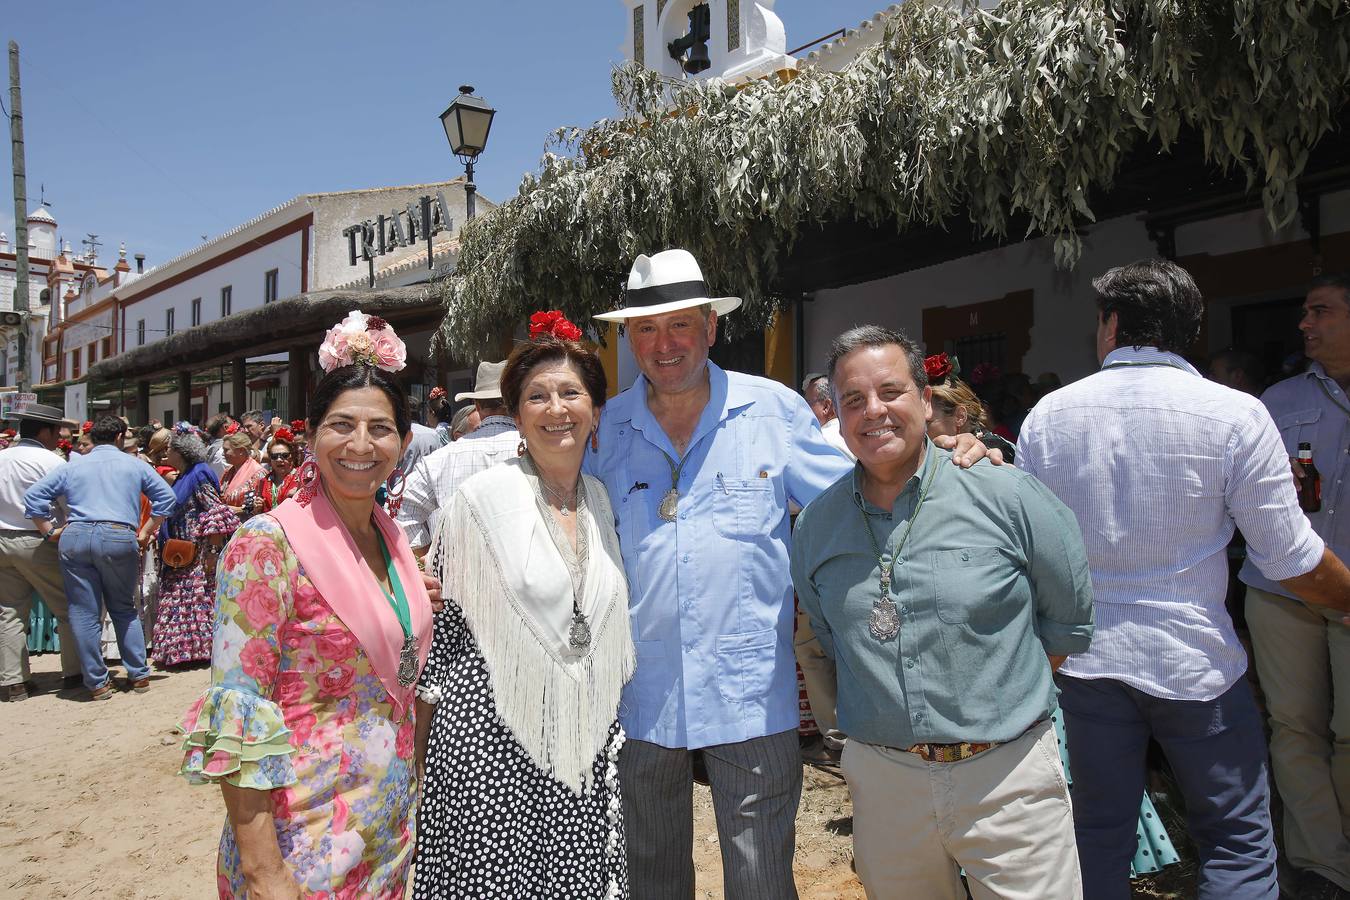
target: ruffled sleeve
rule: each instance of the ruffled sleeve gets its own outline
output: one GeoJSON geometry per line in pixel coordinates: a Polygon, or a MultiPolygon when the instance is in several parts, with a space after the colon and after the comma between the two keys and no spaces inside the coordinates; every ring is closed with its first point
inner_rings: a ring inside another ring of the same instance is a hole
{"type": "Polygon", "coordinates": [[[289,741],[290,730],[285,726],[282,712],[274,702],[240,690],[212,686],[191,708],[184,720],[185,752],[182,774],[193,784],[227,782],[237,787],[268,790],[294,784],[297,780],[291,758],[295,751],[289,741]]]}
{"type": "Polygon", "coordinates": [[[279,628],[292,614],[293,596],[292,584],[298,565],[279,524],[269,516],[259,516],[244,525],[226,547],[217,568],[217,606],[212,658],[212,685],[184,716],[183,727],[186,735],[181,773],[193,784],[224,781],[236,786],[267,790],[297,782],[291,758],[295,753],[283,709],[271,698],[281,658],[279,628]]]}
{"type": "Polygon", "coordinates": [[[202,537],[232,534],[239,526],[239,520],[232,510],[224,503],[214,484],[205,480],[197,489],[194,499],[199,510],[198,533],[202,537]]]}

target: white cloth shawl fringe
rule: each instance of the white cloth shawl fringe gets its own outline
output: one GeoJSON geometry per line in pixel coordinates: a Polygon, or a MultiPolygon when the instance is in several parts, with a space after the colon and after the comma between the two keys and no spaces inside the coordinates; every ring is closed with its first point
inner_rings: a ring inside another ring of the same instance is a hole
{"type": "Polygon", "coordinates": [[[530,475],[513,459],[468,478],[460,487],[443,513],[429,553],[446,599],[459,605],[486,662],[498,715],[536,765],[578,795],[591,789],[595,759],[604,748],[617,713],[622,688],[635,670],[635,656],[629,625],[627,588],[611,505],[602,483],[585,475],[589,556],[580,608],[591,626],[591,647],[580,653],[569,647],[567,635],[573,612],[572,584],[568,569],[543,520],[530,475]]]}

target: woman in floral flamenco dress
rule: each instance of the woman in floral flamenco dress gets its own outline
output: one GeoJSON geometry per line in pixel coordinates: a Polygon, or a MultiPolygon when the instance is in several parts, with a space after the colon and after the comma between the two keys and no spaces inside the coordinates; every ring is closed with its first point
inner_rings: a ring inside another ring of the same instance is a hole
{"type": "Polygon", "coordinates": [[[431,643],[431,609],[424,582],[402,531],[375,501],[376,492],[393,473],[411,434],[405,393],[387,373],[403,368],[404,348],[384,321],[355,312],[328,333],[319,355],[327,373],[309,403],[315,433],[297,497],[241,526],[221,557],[211,686],[186,716],[184,773],[191,782],[220,784],[228,813],[219,852],[217,883],[220,898],[376,898],[402,900],[412,855],[411,832],[415,796],[413,691],[431,643]]]}

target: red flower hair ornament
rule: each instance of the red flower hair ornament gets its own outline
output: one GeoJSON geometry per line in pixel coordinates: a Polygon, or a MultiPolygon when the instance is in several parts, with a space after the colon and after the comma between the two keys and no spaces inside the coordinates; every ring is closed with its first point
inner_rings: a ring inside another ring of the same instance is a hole
{"type": "Polygon", "coordinates": [[[938,354],[926,357],[924,361],[924,366],[928,381],[932,384],[942,383],[953,370],[952,361],[946,352],[938,354]]]}
{"type": "Polygon", "coordinates": [[[293,433],[290,429],[283,426],[279,428],[274,432],[272,440],[290,444],[294,442],[295,438],[293,433]]]}
{"type": "Polygon", "coordinates": [[[81,427],[81,434],[87,434],[91,432],[93,428],[94,424],[92,421],[85,421],[81,427]]]}
{"type": "Polygon", "coordinates": [[[297,419],[291,421],[290,425],[291,431],[297,434],[302,433],[306,431],[306,419],[297,419]]]}
{"type": "Polygon", "coordinates": [[[583,335],[581,329],[567,319],[560,310],[537,312],[531,315],[529,325],[529,336],[531,340],[547,335],[563,340],[576,341],[581,339],[583,335]]]}

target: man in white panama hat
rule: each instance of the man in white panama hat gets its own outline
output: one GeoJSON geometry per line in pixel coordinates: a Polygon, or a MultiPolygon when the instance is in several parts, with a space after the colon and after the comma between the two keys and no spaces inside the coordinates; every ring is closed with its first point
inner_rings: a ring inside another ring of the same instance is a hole
{"type": "MultiPolygon", "coordinates": [[[[802,773],[796,731],[798,720],[788,559],[789,501],[804,506],[852,468],[850,462],[823,439],[816,417],[801,396],[772,380],[723,370],[708,359],[720,318],[739,307],[740,297],[712,297],[692,254],[675,248],[633,262],[623,307],[594,318],[623,324],[641,373],[632,386],[606,405],[598,430],[598,448],[587,454],[586,470],[605,481],[615,511],[629,587],[638,668],[624,693],[620,719],[628,738],[620,758],[630,883],[635,898],[683,900],[693,897],[691,752],[701,749],[712,791],[722,853],[726,896],[732,900],[788,900],[797,896],[791,868],[802,773]]],[[[984,455],[982,446],[967,440],[955,456],[968,465],[984,455]]]]}

